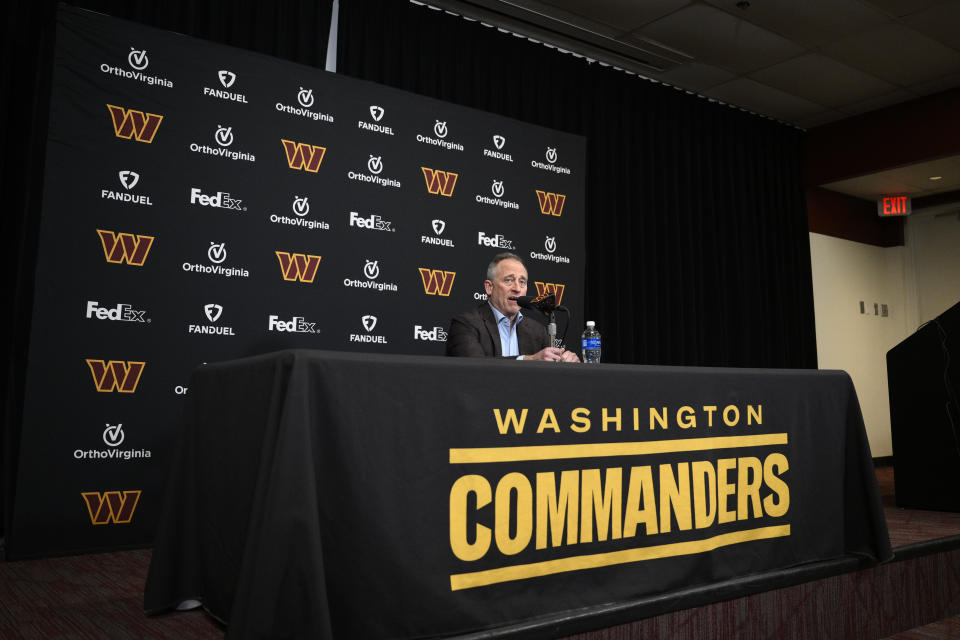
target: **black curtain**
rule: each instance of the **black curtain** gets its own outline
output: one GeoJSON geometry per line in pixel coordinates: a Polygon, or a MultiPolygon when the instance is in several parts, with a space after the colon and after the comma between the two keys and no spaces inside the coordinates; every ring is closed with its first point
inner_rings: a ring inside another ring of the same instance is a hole
{"type": "MultiPolygon", "coordinates": [[[[8,356],[0,380],[3,395],[3,433],[0,439],[0,514],[0,537],[5,533],[9,520],[16,468],[32,307],[48,113],[57,1],[53,0],[17,0],[6,10],[0,64],[0,185],[4,200],[0,241],[4,244],[2,285],[10,324],[2,345],[8,356]]],[[[282,0],[272,3],[249,0],[136,0],[82,0],[64,3],[140,23],[321,68],[325,66],[332,0],[282,0]]],[[[75,310],[63,309],[64,323],[77,322],[75,310]]],[[[56,389],[50,389],[51,401],[56,401],[56,389]]]]}
{"type": "Polygon", "coordinates": [[[802,162],[803,131],[570,55],[461,17],[402,1],[350,0],[340,6],[339,72],[587,137],[586,312],[603,334],[603,361],[671,365],[778,367],[817,367],[811,272],[802,162]]]}
{"type": "MultiPolygon", "coordinates": [[[[586,308],[604,335],[604,361],[656,364],[773,367],[816,367],[812,287],[802,171],[803,132],[611,69],[443,12],[399,0],[340,0],[339,72],[585,136],[588,142],[586,308]]],[[[3,284],[10,322],[4,346],[8,356],[2,375],[4,423],[0,454],[4,529],[9,515],[15,474],[34,283],[56,6],[52,0],[15,0],[4,26],[0,70],[0,184],[5,201],[2,218],[3,284]]],[[[271,4],[249,0],[139,0],[86,0],[70,4],[146,24],[319,67],[324,65],[332,0],[283,0],[271,4]]],[[[76,322],[74,312],[64,309],[64,322],[76,322]]]]}

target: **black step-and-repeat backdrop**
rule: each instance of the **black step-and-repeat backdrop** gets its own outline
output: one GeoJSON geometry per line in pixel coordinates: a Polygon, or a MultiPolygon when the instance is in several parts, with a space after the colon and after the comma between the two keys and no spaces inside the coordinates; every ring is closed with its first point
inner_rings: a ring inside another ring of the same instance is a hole
{"type": "MultiPolygon", "coordinates": [[[[583,323],[585,140],[578,137],[302,66],[71,8],[60,9],[35,299],[14,515],[7,546],[9,558],[149,544],[153,538],[169,457],[191,371],[200,364],[291,347],[441,355],[450,317],[483,301],[484,268],[494,254],[508,249],[524,256],[530,276],[530,293],[553,292],[574,316],[565,343],[574,345],[583,323]]],[[[389,390],[368,389],[370,403],[389,390]]]]}

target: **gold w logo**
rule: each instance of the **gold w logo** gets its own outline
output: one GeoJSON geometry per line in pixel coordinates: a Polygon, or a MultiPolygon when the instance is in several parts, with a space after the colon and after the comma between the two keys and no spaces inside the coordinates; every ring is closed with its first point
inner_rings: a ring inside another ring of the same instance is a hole
{"type": "Polygon", "coordinates": [[[281,139],[284,147],[288,164],[291,169],[302,170],[316,173],[322,162],[327,148],[318,146],[281,139]]]}
{"type": "Polygon", "coordinates": [[[535,285],[537,289],[538,297],[553,294],[555,297],[555,303],[560,306],[562,297],[565,288],[564,284],[545,283],[536,281],[535,285]]]}
{"type": "Polygon", "coordinates": [[[541,212],[546,215],[561,216],[566,195],[558,194],[547,192],[540,190],[536,190],[537,195],[541,212]]]}
{"type": "Polygon", "coordinates": [[[452,196],[458,176],[457,173],[435,170],[425,167],[421,167],[425,179],[427,191],[434,195],[438,194],[449,197],[452,196]]]}
{"type": "Polygon", "coordinates": [[[120,232],[116,233],[108,230],[96,229],[101,240],[106,260],[111,263],[126,263],[135,266],[143,266],[155,237],[120,232]]]}
{"type": "Polygon", "coordinates": [[[121,107],[107,104],[116,136],[125,139],[134,139],[141,142],[152,143],[163,117],[157,114],[147,113],[132,109],[125,109],[121,107]]]}
{"type": "Polygon", "coordinates": [[[115,390],[121,393],[134,393],[145,366],[145,362],[127,361],[107,361],[92,359],[86,359],[98,392],[111,392],[115,390]]]}
{"type": "Polygon", "coordinates": [[[322,256],[309,255],[276,251],[283,275],[284,280],[291,281],[299,281],[308,283],[312,283],[315,277],[322,256]]]}
{"type": "Polygon", "coordinates": [[[92,524],[99,525],[114,523],[130,523],[141,494],[140,490],[133,491],[108,491],[103,493],[93,492],[85,492],[81,494],[86,503],[92,524]]]}
{"type": "Polygon", "coordinates": [[[426,268],[419,268],[424,288],[426,294],[431,295],[449,296],[451,292],[456,273],[454,272],[439,270],[433,270],[426,268]]]}

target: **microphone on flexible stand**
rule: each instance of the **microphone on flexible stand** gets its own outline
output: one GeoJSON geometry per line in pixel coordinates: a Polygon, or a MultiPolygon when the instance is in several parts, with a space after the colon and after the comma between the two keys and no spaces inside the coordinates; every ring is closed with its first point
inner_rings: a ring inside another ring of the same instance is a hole
{"type": "Polygon", "coordinates": [[[519,306],[526,309],[538,311],[549,318],[549,322],[547,327],[552,347],[557,344],[556,337],[557,329],[554,315],[554,311],[558,310],[563,311],[569,314],[568,308],[555,304],[555,295],[552,293],[545,293],[535,297],[533,296],[519,296],[511,297],[508,299],[516,301],[519,306]]]}

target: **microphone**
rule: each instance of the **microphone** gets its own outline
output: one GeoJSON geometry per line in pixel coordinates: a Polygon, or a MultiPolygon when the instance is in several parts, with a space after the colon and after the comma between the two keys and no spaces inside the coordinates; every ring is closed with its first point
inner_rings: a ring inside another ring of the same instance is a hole
{"type": "Polygon", "coordinates": [[[555,297],[553,293],[550,293],[537,296],[522,296],[510,297],[509,299],[517,302],[520,307],[527,309],[539,311],[543,313],[548,313],[560,308],[555,302],[555,297]]]}

